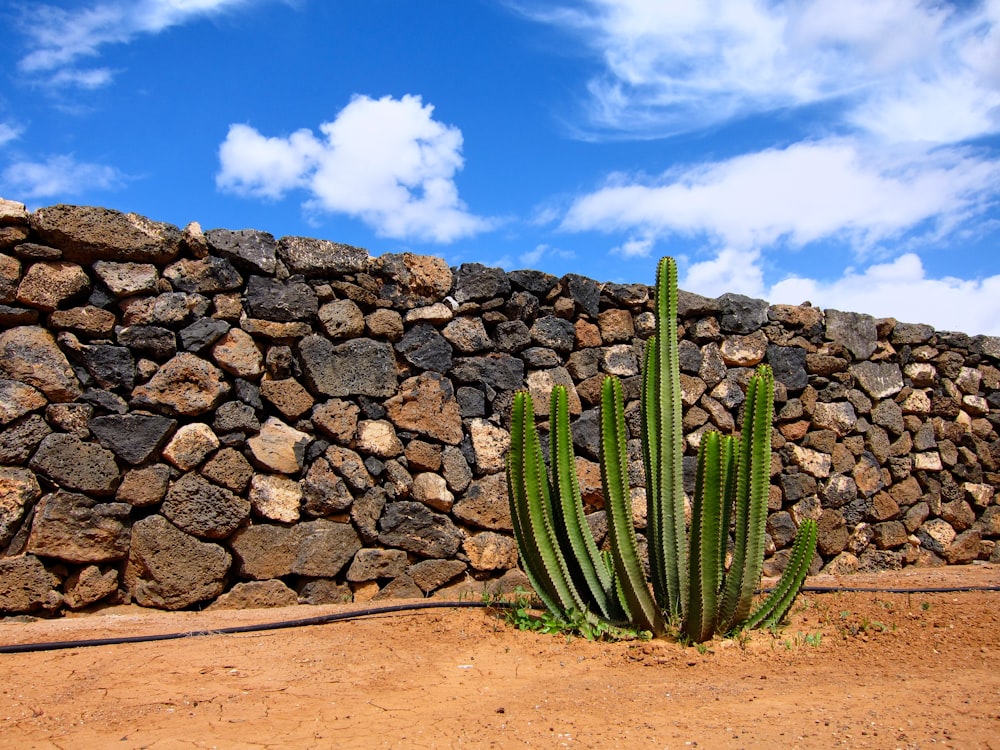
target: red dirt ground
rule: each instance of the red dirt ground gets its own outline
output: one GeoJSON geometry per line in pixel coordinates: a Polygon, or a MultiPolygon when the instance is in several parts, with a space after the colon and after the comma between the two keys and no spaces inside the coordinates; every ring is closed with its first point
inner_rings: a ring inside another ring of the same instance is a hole
{"type": "MultiPolygon", "coordinates": [[[[1000,592],[966,592],[941,594],[808,593],[800,596],[787,626],[778,633],[755,632],[748,641],[714,640],[704,652],[668,641],[603,643],[516,631],[495,614],[483,609],[432,610],[252,634],[202,636],[173,641],[0,655],[0,748],[151,748],[473,748],[868,748],[1000,750],[1000,592]]],[[[274,610],[166,613],[119,607],[88,615],[36,622],[0,621],[0,644],[197,630],[325,614],[338,607],[302,607],[274,610]]],[[[1000,585],[1000,566],[977,565],[966,568],[928,569],[838,579],[812,578],[807,584],[897,587],[1000,585]]]]}

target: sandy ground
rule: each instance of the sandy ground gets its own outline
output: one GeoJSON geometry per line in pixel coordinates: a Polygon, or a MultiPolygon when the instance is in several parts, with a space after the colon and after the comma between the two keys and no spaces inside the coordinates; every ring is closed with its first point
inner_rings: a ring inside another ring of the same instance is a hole
{"type": "MultiPolygon", "coordinates": [[[[436,610],[370,617],[325,625],[239,635],[207,635],[173,641],[0,655],[0,748],[152,748],[508,748],[951,748],[1000,750],[1000,592],[904,594],[845,593],[803,594],[780,633],[757,632],[746,642],[715,640],[703,651],[667,641],[603,643],[516,631],[495,613],[482,609],[436,610]]],[[[0,644],[7,644],[196,630],[311,616],[339,610],[334,607],[298,607],[289,609],[201,613],[162,613],[123,608],[49,621],[0,621],[0,644]]],[[[809,585],[899,586],[1000,585],[999,566],[979,565],[966,568],[919,570],[842,579],[809,579],[809,585]]]]}

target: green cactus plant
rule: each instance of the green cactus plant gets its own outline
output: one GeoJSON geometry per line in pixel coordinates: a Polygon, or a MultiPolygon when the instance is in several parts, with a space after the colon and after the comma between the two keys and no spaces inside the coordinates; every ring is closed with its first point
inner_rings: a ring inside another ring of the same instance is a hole
{"type": "Polygon", "coordinates": [[[754,609],[753,599],[762,571],[768,494],[773,410],[773,374],[766,364],[759,367],[749,381],[742,435],[728,437],[713,431],[703,434],[699,448],[690,533],[685,524],[682,465],[683,447],[681,392],[677,346],[677,278],[675,261],[666,257],[658,264],[656,287],[656,332],[647,342],[641,399],[643,459],[647,484],[647,530],[652,590],[646,580],[638,551],[628,487],[625,420],[621,383],[611,376],[602,383],[600,465],[609,529],[609,551],[600,553],[586,520],[575,470],[566,388],[558,385],[552,390],[549,414],[551,482],[544,463],[530,394],[522,392],[515,395],[512,413],[512,443],[507,463],[508,490],[514,531],[524,570],[543,604],[557,617],[628,626],[665,636],[670,621],[677,623],[679,637],[698,643],[724,633],[776,623],[784,617],[800,589],[816,549],[816,522],[806,519],[800,525],[787,568],[773,592],[754,609]],[[732,528],[734,544],[731,565],[724,565],[732,528]]]}

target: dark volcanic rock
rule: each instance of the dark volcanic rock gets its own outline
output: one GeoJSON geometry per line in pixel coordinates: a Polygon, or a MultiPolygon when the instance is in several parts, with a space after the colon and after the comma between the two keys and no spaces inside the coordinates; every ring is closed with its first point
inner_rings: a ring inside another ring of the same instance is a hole
{"type": "Polygon", "coordinates": [[[454,297],[457,302],[462,303],[473,300],[487,300],[497,297],[507,297],[511,289],[510,282],[505,272],[499,268],[490,268],[477,263],[466,263],[454,270],[454,297]]]}
{"type": "Polygon", "coordinates": [[[280,322],[289,322],[309,319],[315,316],[318,310],[318,301],[315,293],[311,287],[303,281],[290,280],[283,282],[275,279],[258,276],[251,276],[246,289],[245,304],[251,317],[280,322]]]}
{"type": "Polygon", "coordinates": [[[419,502],[401,501],[387,504],[379,523],[379,542],[388,547],[396,547],[427,558],[451,558],[457,551],[462,540],[462,533],[446,515],[432,511],[425,505],[419,502]]]}
{"type": "Polygon", "coordinates": [[[738,294],[728,293],[719,297],[717,301],[720,308],[719,323],[721,330],[726,333],[747,334],[759,329],[768,322],[768,314],[769,304],[764,300],[754,299],[738,294]]]}
{"type": "MultiPolygon", "coordinates": [[[[130,350],[125,347],[100,344],[93,345],[78,345],[75,349],[71,349],[71,357],[79,362],[101,387],[111,389],[120,388],[131,391],[135,382],[135,363],[130,350]]],[[[59,334],[61,339],[67,334],[59,334]]]]}
{"type": "Polygon", "coordinates": [[[543,297],[547,295],[556,285],[559,281],[558,277],[541,271],[529,270],[516,270],[509,273],[508,277],[513,284],[518,287],[538,296],[543,297]]]}
{"type": "Polygon", "coordinates": [[[408,362],[418,368],[443,373],[447,372],[452,366],[452,358],[453,350],[451,344],[432,326],[428,324],[418,324],[409,330],[395,346],[408,362]]]}
{"type": "Polygon", "coordinates": [[[8,428],[0,432],[0,464],[21,464],[25,463],[43,439],[53,432],[42,417],[37,414],[32,414],[11,424],[8,428]]]}
{"type": "Polygon", "coordinates": [[[278,255],[292,274],[301,274],[307,277],[329,277],[339,274],[360,272],[366,268],[369,258],[368,252],[364,249],[320,239],[291,236],[285,236],[278,241],[278,255]]]}
{"type": "Polygon", "coordinates": [[[182,347],[187,351],[198,352],[212,344],[229,331],[230,325],[225,321],[212,318],[202,318],[181,330],[179,334],[182,347]]]}
{"type": "Polygon", "coordinates": [[[268,274],[274,273],[276,266],[276,253],[277,247],[274,237],[268,233],[250,229],[244,230],[213,229],[204,233],[211,248],[223,256],[232,260],[239,266],[245,266],[252,270],[268,274]]]}
{"type": "Polygon", "coordinates": [[[115,455],[133,465],[141,464],[156,450],[162,447],[177,425],[176,420],[158,415],[138,413],[100,416],[90,420],[88,426],[101,445],[112,451],[115,455]]]}
{"type": "Polygon", "coordinates": [[[163,276],[169,280],[175,289],[186,292],[210,294],[238,289],[244,284],[242,277],[229,261],[224,258],[208,257],[195,260],[182,259],[164,269],[163,276]]]}
{"type": "Polygon", "coordinates": [[[31,468],[45,476],[61,487],[99,496],[106,496],[114,493],[120,477],[113,453],[95,443],[85,442],[74,435],[62,433],[54,433],[47,436],[40,444],[30,463],[31,468]]]}
{"type": "Polygon", "coordinates": [[[575,338],[575,326],[569,321],[552,316],[548,316],[538,319],[530,329],[531,338],[537,345],[550,348],[558,352],[568,353],[573,349],[575,338]]]}
{"type": "Polygon", "coordinates": [[[577,274],[568,274],[562,278],[570,297],[581,310],[591,316],[596,317],[599,311],[600,293],[600,288],[596,281],[577,274]]]}
{"type": "Polygon", "coordinates": [[[120,328],[117,333],[117,339],[119,344],[130,348],[138,353],[146,355],[158,361],[162,361],[174,356],[177,350],[177,344],[174,332],[166,328],[155,326],[137,325],[120,328]]]}
{"type": "Polygon", "coordinates": [[[234,494],[225,488],[214,485],[195,473],[188,473],[171,485],[162,506],[162,514],[180,529],[196,536],[214,539],[225,538],[249,517],[251,506],[249,501],[234,494]]]}
{"type": "Polygon", "coordinates": [[[874,318],[868,315],[853,313],[847,313],[829,309],[826,313],[826,335],[828,339],[844,346],[853,356],[855,360],[865,360],[874,352],[877,344],[878,336],[874,318]]]}
{"type": "Polygon", "coordinates": [[[298,344],[298,352],[304,375],[310,387],[319,394],[336,397],[354,395],[385,397],[395,393],[397,381],[394,356],[390,344],[367,339],[357,339],[335,345],[325,338],[318,335],[304,337],[298,344]]]}
{"type": "Polygon", "coordinates": [[[797,391],[803,389],[808,383],[808,375],[806,367],[806,352],[801,348],[769,345],[767,349],[766,361],[773,369],[775,379],[783,384],[790,391],[797,391]]]}
{"type": "Polygon", "coordinates": [[[525,364],[521,359],[505,354],[495,354],[490,356],[461,358],[456,360],[450,374],[457,382],[472,384],[479,386],[484,384],[499,390],[514,390],[525,387],[525,364]]]}

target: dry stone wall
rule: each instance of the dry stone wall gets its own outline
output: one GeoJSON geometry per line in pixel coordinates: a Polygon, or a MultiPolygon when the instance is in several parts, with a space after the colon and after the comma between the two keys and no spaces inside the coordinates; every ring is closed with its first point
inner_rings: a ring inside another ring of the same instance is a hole
{"type": "MultiPolygon", "coordinates": [[[[543,419],[553,383],[568,386],[583,497],[597,538],[606,533],[597,460],[597,405],[602,377],[621,377],[627,400],[631,484],[640,536],[645,527],[638,421],[639,361],[654,323],[648,287],[466,265],[450,269],[442,259],[406,254],[380,255],[318,239],[272,236],[260,231],[178,227],[101,208],[57,205],[30,213],[19,203],[0,200],[0,612],[53,612],[123,601],[159,608],[232,607],[457,594],[472,586],[510,588],[526,582],[517,567],[503,473],[512,398],[517,389],[530,388],[543,419]]],[[[756,363],[770,363],[778,379],[766,572],[780,572],[799,521],[819,520],[819,550],[813,570],[854,571],[995,559],[1000,513],[994,494],[1000,475],[1000,340],[831,310],[776,305],[732,294],[710,300],[681,292],[679,330],[689,492],[698,440],[707,429],[739,430],[746,381],[756,363]]]]}

